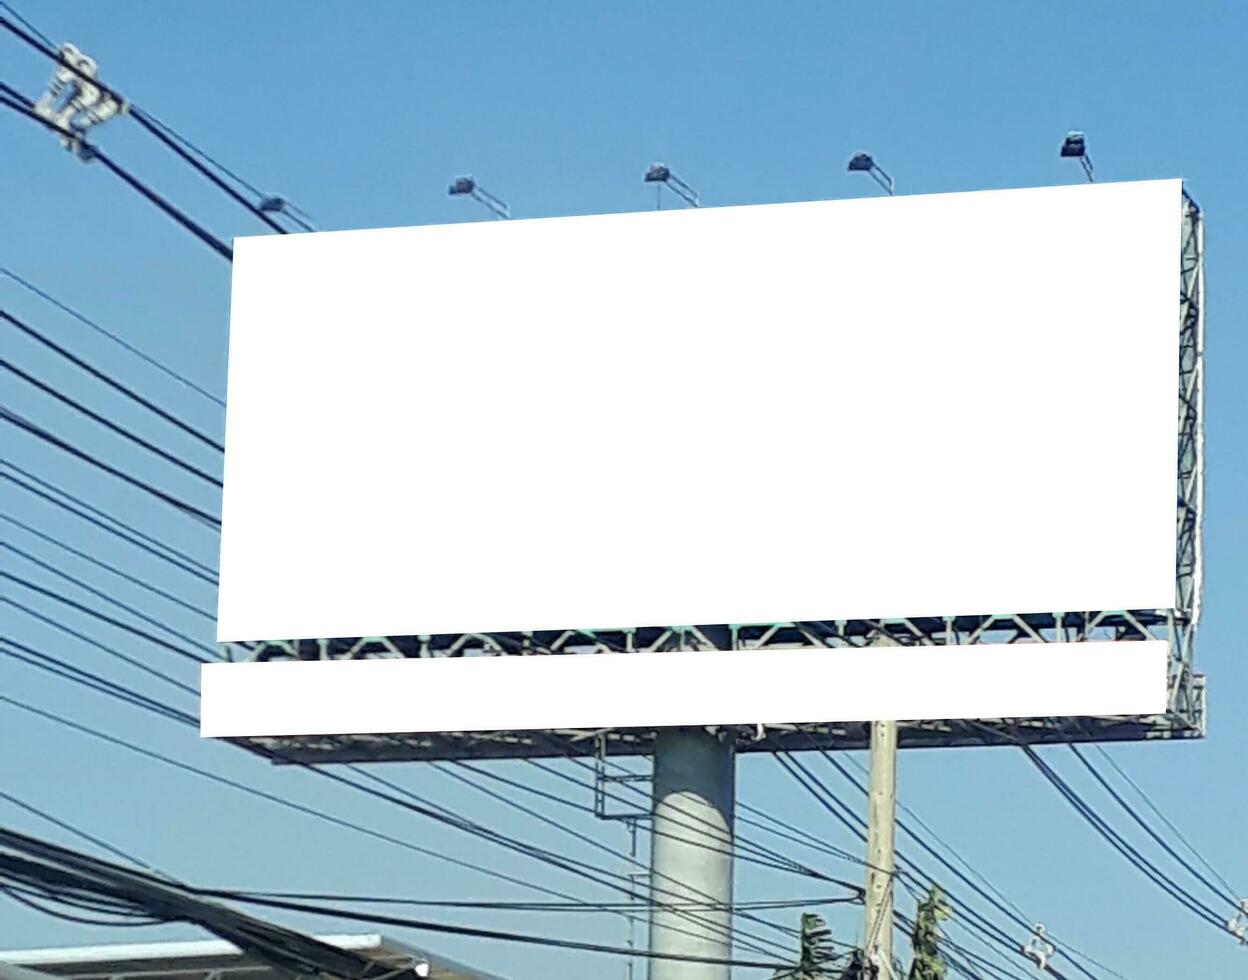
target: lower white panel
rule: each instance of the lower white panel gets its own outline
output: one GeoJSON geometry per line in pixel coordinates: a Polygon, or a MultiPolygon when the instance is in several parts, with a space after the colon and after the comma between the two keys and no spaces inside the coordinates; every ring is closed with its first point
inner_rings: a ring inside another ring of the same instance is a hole
{"type": "Polygon", "coordinates": [[[1141,641],[851,649],[726,651],[209,664],[201,673],[201,735],[215,737],[802,723],[845,721],[1158,714],[1166,711],[1168,645],[1162,641],[1141,641]]]}

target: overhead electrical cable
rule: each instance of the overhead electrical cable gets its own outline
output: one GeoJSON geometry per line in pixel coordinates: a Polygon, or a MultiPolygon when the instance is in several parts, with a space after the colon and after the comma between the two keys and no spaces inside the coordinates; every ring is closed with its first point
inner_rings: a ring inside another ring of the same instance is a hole
{"type": "Polygon", "coordinates": [[[1069,748],[1081,764],[1114,801],[1129,815],[1136,824],[1172,858],[1215,895],[1229,903],[1234,911],[1239,909],[1241,900],[1230,889],[1219,887],[1198,871],[1169,844],[1108,782],[1089,760],[1087,760],[1074,743],[1068,743],[1069,748]]]}
{"type": "Polygon", "coordinates": [[[1032,763],[1075,811],[1115,850],[1164,892],[1195,916],[1223,932],[1231,932],[1229,924],[1221,920],[1211,908],[1168,876],[1116,831],[1058,774],[1029,745],[1021,744],[1022,749],[1032,763]]]}
{"type": "Polygon", "coordinates": [[[5,460],[0,460],[0,478],[8,479],[27,492],[93,525],[212,586],[217,584],[217,575],[213,568],[124,522],[105,511],[96,508],[65,490],[5,460]],[[34,485],[34,483],[64,497],[63,500],[34,485]],[[20,477],[4,472],[3,467],[16,471],[20,477]],[[28,482],[21,477],[28,477],[32,482],[28,482]]]}
{"type": "MultiPolygon", "coordinates": [[[[978,895],[1021,928],[1028,929],[1035,920],[1027,916],[1020,907],[972,866],[954,848],[944,841],[909,807],[898,801],[898,806],[920,826],[935,843],[945,848],[984,888],[978,887],[955,868],[903,820],[897,820],[899,828],[978,895]],[[987,894],[985,888],[995,899],[987,894]]],[[[1049,934],[1049,938],[1059,944],[1059,955],[1067,956],[1077,968],[1086,973],[1075,958],[1082,959],[1095,968],[1122,980],[1127,980],[1123,975],[1086,953],[1074,947],[1064,939],[1049,934]]],[[[821,750],[824,759],[861,793],[866,796],[869,790],[861,781],[855,778],[825,750],[821,750]]],[[[866,774],[864,768],[858,765],[859,771],[866,774]]]]}
{"type": "MultiPolygon", "coordinates": [[[[289,892],[247,891],[236,893],[253,897],[273,898],[367,905],[384,905],[513,911],[597,913],[654,907],[645,902],[604,902],[590,905],[580,901],[570,902],[475,901],[471,900],[434,900],[405,897],[316,892],[289,892]]],[[[807,898],[734,902],[729,906],[733,911],[757,910],[800,909],[853,903],[853,899],[835,896],[817,896],[807,898]]],[[[724,907],[714,903],[689,901],[668,903],[671,907],[704,910],[724,907]]],[[[215,894],[210,888],[204,892],[215,894]]]]}
{"type": "Polygon", "coordinates": [[[108,679],[62,660],[42,654],[32,648],[11,639],[0,637],[0,653],[98,692],[182,723],[193,725],[198,724],[195,716],[174,709],[156,700],[139,694],[108,679]]]}
{"type": "Polygon", "coordinates": [[[105,337],[182,385],[224,408],[225,403],[224,399],[193,381],[74,308],[64,303],[23,277],[4,266],[0,266],[0,274],[8,278],[20,286],[74,319],[105,337]]]}
{"type": "MultiPolygon", "coordinates": [[[[206,659],[193,651],[187,650],[156,635],[63,596],[22,577],[6,572],[0,572],[0,579],[6,580],[61,604],[146,640],[151,643],[199,664],[211,663],[212,659],[206,659]]],[[[5,597],[0,597],[0,601],[10,601],[5,597]]]]}
{"type": "MultiPolygon", "coordinates": [[[[791,865],[808,873],[812,870],[766,846],[737,835],[733,840],[737,845],[767,859],[791,865]]],[[[678,825],[682,828],[714,837],[723,830],[707,819],[693,814],[681,814],[683,819],[678,825]],[[700,830],[687,822],[689,819],[706,829],[700,830]]],[[[587,785],[572,776],[546,765],[535,759],[524,759],[527,763],[582,788],[587,785]]],[[[559,751],[565,760],[592,773],[594,769],[589,763],[567,751],[556,740],[547,740],[547,744],[559,751]]],[[[621,788],[643,798],[649,806],[647,793],[630,782],[619,782],[621,788]]],[[[818,842],[814,842],[815,849],[831,852],[833,856],[861,861],[839,849],[818,846],[818,842]]],[[[760,814],[765,818],[783,825],[783,821],[742,802],[739,808],[760,814]]],[[[858,889],[857,886],[839,879],[832,879],[816,872],[815,876],[849,888],[858,889]]],[[[602,792],[605,799],[628,805],[627,801],[603,788],[602,792]]],[[[605,763],[628,775],[636,775],[606,758],[605,763]]]]}
{"type": "MultiPolygon", "coordinates": [[[[32,101],[22,93],[5,83],[0,82],[0,104],[30,119],[45,128],[59,135],[76,141],[82,154],[94,162],[98,162],[169,217],[215,251],[227,261],[232,262],[233,253],[230,247],[126,169],[118,164],[96,146],[87,142],[78,134],[64,130],[52,122],[43,118],[34,111],[32,101]]],[[[5,19],[0,16],[0,27],[11,27],[5,19]]]]}
{"type": "Polygon", "coordinates": [[[1237,892],[1221,874],[1196,850],[1179,829],[1159,808],[1145,791],[1130,777],[1101,745],[1093,743],[1093,747],[1118,775],[1140,796],[1151,811],[1174,833],[1176,837],[1198,861],[1225,889],[1224,896],[1233,900],[1237,892]]]}
{"type": "MultiPolygon", "coordinates": [[[[128,114],[143,128],[228,196],[275,232],[285,234],[289,231],[272,218],[264,205],[271,202],[282,212],[293,211],[300,215],[304,213],[283,201],[269,197],[168,125],[99,79],[88,75],[78,65],[66,60],[45,34],[34,29],[30,23],[5,3],[6,8],[26,30],[0,16],[0,27],[46,58],[77,76],[127,107],[128,114]],[[219,175],[224,175],[257,197],[256,201],[249,200],[219,175]],[[205,162],[220,172],[215,174],[205,162]]],[[[312,230],[311,225],[290,216],[306,230],[312,230]]]]}
{"type": "Polygon", "coordinates": [[[50,627],[75,638],[176,688],[185,694],[195,698],[199,697],[197,690],[141,660],[130,656],[66,625],[58,620],[47,616],[34,609],[6,596],[0,596],[0,604],[5,604],[26,614],[50,627]]]}
{"type": "Polygon", "coordinates": [[[170,627],[162,620],[147,614],[137,608],[114,597],[105,591],[98,589],[81,579],[66,572],[52,563],[46,562],[27,551],[4,541],[0,541],[0,548],[17,555],[27,561],[124,611],[146,623],[178,639],[182,640],[206,652],[212,660],[219,659],[216,647],[170,627]]]}
{"type": "MultiPolygon", "coordinates": [[[[322,947],[338,955],[345,951],[286,929],[245,917],[224,906],[211,905],[199,898],[203,890],[119,866],[0,828],[0,847],[16,853],[0,853],[0,875],[9,880],[51,888],[69,888],[74,895],[87,891],[127,901],[137,908],[156,913],[161,919],[193,922],[267,959],[291,947],[303,954],[303,960],[288,959],[281,967],[303,975],[315,960],[307,954],[322,947]]],[[[594,943],[360,912],[284,900],[249,897],[216,891],[237,903],[469,937],[649,959],[774,970],[787,968],[784,962],[743,960],[635,950],[594,943]]],[[[330,975],[360,977],[359,970],[345,970],[339,965],[320,967],[330,975]]],[[[391,967],[365,960],[369,967],[383,968],[392,976],[391,967]]]]}
{"type": "Polygon", "coordinates": [[[133,742],[73,720],[62,714],[49,711],[0,693],[0,702],[53,723],[171,767],[304,815],[434,859],[533,891],[558,898],[575,901],[575,896],[448,855],[437,849],[426,847],[333,815],[315,807],[308,806],[138,745],[133,742]]]}
{"type": "Polygon", "coordinates": [[[443,932],[448,934],[564,948],[589,952],[610,953],[623,956],[634,956],[654,960],[666,960],[778,971],[790,968],[787,963],[752,961],[722,958],[690,956],[608,946],[599,944],[518,934],[472,927],[430,923],[414,919],[371,913],[357,912],[284,900],[247,897],[243,892],[225,895],[242,903],[374,924],[443,932]]]}
{"type": "Polygon", "coordinates": [[[0,369],[9,372],[29,385],[117,435],[123,438],[219,489],[223,487],[221,479],[150,441],[58,390],[53,386],[7,360],[0,358],[0,369]]]}
{"type": "Polygon", "coordinates": [[[197,507],[105,461],[10,409],[0,407],[0,419],[64,453],[92,466],[200,521],[216,531],[220,529],[220,517],[197,507]]]}
{"type": "Polygon", "coordinates": [[[154,872],[158,870],[130,854],[99,838],[29,803],[0,790],[0,798],[25,811],[100,848],[115,857],[154,872]]]}
{"type": "Polygon", "coordinates": [[[0,318],[30,338],[56,353],[97,380],[153,413],[175,427],[218,452],[225,452],[223,443],[199,430],[190,424],[99,369],[34,327],[5,310],[0,309],[0,318]]]}
{"type": "Polygon", "coordinates": [[[215,623],[215,615],[209,610],[186,601],[171,593],[137,576],[132,575],[113,565],[70,545],[65,542],[7,514],[0,513],[0,519],[45,542],[155,595],[210,621],[215,623]]]}
{"type": "MultiPolygon", "coordinates": [[[[862,841],[866,839],[866,822],[833,794],[799,761],[786,752],[776,754],[777,761],[826,809],[862,841]]],[[[1016,941],[1006,931],[960,900],[944,885],[932,879],[925,880],[909,870],[909,863],[899,849],[895,869],[892,873],[895,879],[910,874],[920,886],[940,885],[951,903],[961,910],[964,924],[990,938],[992,942],[1016,955],[1031,959],[1026,953],[1024,945],[1016,941]]],[[[1051,975],[1060,979],[1062,973],[1050,964],[1043,969],[1051,975]]],[[[1096,980],[1095,976],[1080,967],[1081,971],[1092,980],[1096,980]]]]}
{"type": "MultiPolygon", "coordinates": [[[[182,761],[142,747],[130,742],[13,698],[0,694],[0,703],[4,703],[146,757],[288,808],[320,819],[449,863],[485,874],[525,888],[557,897],[575,901],[574,896],[480,866],[453,858],[434,849],[426,848],[341,819],[311,807],[305,806],[182,761]]],[[[673,932],[688,932],[675,926],[668,926],[673,932]]],[[[663,903],[653,903],[657,907],[668,907],[663,903]]],[[[618,912],[627,918],[628,913],[618,912]]],[[[357,785],[347,781],[347,785],[357,785]]]]}
{"type": "MultiPolygon", "coordinates": [[[[370,773],[372,780],[386,785],[390,791],[378,790],[353,781],[338,772],[308,766],[308,772],[357,789],[382,800],[481,838],[597,884],[627,895],[633,892],[635,885],[626,876],[565,855],[561,855],[525,842],[479,823],[434,806],[411,791],[370,773]]],[[[735,940],[737,936],[746,936],[751,943],[738,943],[746,948],[759,943],[766,944],[772,941],[740,930],[730,930],[720,923],[677,910],[676,914],[698,927],[724,933],[735,940]]],[[[652,892],[670,892],[670,890],[652,883],[652,892]]],[[[685,931],[666,923],[665,928],[679,932],[685,931]]],[[[661,908],[668,909],[666,903],[656,902],[661,908]]],[[[758,948],[767,953],[766,945],[758,948]]]]}

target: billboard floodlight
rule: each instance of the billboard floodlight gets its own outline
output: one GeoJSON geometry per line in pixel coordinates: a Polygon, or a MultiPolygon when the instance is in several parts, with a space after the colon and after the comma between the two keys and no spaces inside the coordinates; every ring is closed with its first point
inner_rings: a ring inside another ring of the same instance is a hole
{"type": "Polygon", "coordinates": [[[479,202],[498,218],[507,219],[511,218],[509,205],[501,199],[487,191],[469,175],[457,176],[448,187],[448,196],[468,196],[479,202]]]}
{"type": "Polygon", "coordinates": [[[1078,159],[1089,182],[1094,182],[1093,164],[1087,152],[1087,142],[1085,134],[1078,131],[1071,131],[1066,135],[1059,152],[1060,157],[1078,159]]]}
{"type": "Polygon", "coordinates": [[[869,153],[860,152],[853,155],[847,163],[847,172],[861,172],[866,173],[872,177],[890,196],[894,194],[894,183],[892,177],[888,174],[877,164],[869,153]]]}
{"type": "Polygon", "coordinates": [[[307,214],[280,196],[273,195],[262,198],[257,207],[261,212],[283,214],[305,230],[310,232],[316,230],[307,214]]]}
{"type": "Polygon", "coordinates": [[[675,175],[667,165],[661,162],[655,162],[650,165],[643,178],[644,182],[659,185],[655,188],[661,193],[661,185],[665,185],[675,194],[692,207],[700,207],[699,195],[692,187],[675,175]]]}

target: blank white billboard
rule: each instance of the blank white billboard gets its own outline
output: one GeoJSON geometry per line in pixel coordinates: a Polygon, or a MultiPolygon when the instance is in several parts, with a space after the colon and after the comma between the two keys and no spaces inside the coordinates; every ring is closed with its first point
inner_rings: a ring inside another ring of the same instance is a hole
{"type": "Polygon", "coordinates": [[[313,661],[210,664],[201,669],[201,735],[212,737],[694,726],[979,718],[1162,714],[1166,710],[1168,645],[1165,641],[1138,641],[838,649],[780,649],[612,654],[313,661]]]}
{"type": "Polygon", "coordinates": [[[218,640],[238,640],[1172,607],[1174,597],[1179,180],[246,238],[236,241],[232,300],[218,640]]]}

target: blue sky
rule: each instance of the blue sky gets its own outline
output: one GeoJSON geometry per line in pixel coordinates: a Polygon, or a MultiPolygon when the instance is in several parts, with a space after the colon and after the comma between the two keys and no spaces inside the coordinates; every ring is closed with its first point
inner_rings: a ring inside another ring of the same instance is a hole
{"type": "MultiPolygon", "coordinates": [[[[1208,290],[1206,594],[1197,661],[1209,677],[1210,735],[1205,743],[1134,745],[1110,749],[1237,888],[1248,891],[1248,850],[1243,845],[1248,729],[1240,709],[1248,689],[1239,603],[1248,583],[1248,476],[1244,444],[1248,235],[1243,161],[1247,156],[1248,11],[1234,3],[663,4],[314,2],[104,5],[41,0],[22,11],[57,40],[70,39],[100,61],[103,77],[255,182],[300,204],[326,229],[480,220],[481,210],[444,192],[451,176],[470,171],[523,217],[635,210],[654,206],[640,175],[651,160],[665,159],[713,205],[849,197],[879,192],[843,166],[853,150],[870,149],[907,194],[1076,182],[1083,177],[1056,149],[1067,129],[1085,129],[1102,180],[1183,177],[1207,214],[1208,290]]],[[[193,882],[243,887],[383,892],[424,898],[521,899],[531,894],[240,796],[0,706],[0,788],[63,816],[193,882]]],[[[1133,980],[1242,973],[1248,952],[1190,916],[1109,851],[1013,750],[961,750],[903,754],[900,797],[1036,920],[1133,980]]],[[[224,390],[229,266],[98,167],[80,164],[31,122],[0,115],[0,261],[217,392],[224,390]]],[[[302,802],[548,886],[605,899],[573,879],[406,814],[198,739],[174,727],[6,660],[0,668],[3,691],[302,802]]],[[[216,539],[205,529],[9,431],[4,456],[212,563],[216,539]]],[[[98,143],[225,238],[263,229],[125,118],[100,131],[98,143]]],[[[220,431],[220,410],[3,281],[0,303],[209,430],[220,431]]],[[[6,486],[4,510],[208,607],[212,591],[6,486]]],[[[410,933],[405,937],[515,978],[623,976],[615,960],[410,933]]],[[[154,462],[42,397],[6,384],[4,403],[209,508],[217,503],[195,480],[154,462]]],[[[8,330],[3,355],[206,466],[216,460],[8,330]]],[[[856,845],[771,761],[740,762],[740,794],[840,846],[856,845]]],[[[554,849],[578,846],[425,767],[403,766],[385,774],[468,814],[554,849]]],[[[175,693],[8,608],[3,632],[162,698],[175,693]]],[[[0,947],[131,940],[135,931],[76,928],[6,905],[0,919],[0,947]]],[[[619,944],[623,929],[613,917],[457,915],[456,919],[619,944]]],[[[49,65],[8,38],[0,38],[0,78],[32,94],[45,85],[49,65]]],[[[801,880],[743,867],[737,879],[741,899],[820,892],[801,880]]],[[[195,682],[191,667],[79,616],[63,621],[195,682]]],[[[205,621],[124,586],[116,593],[209,642],[205,621]]],[[[6,539],[97,583],[114,584],[87,565],[6,527],[6,539]]],[[[0,803],[0,822],[71,842],[58,831],[0,803]]],[[[48,574],[6,554],[6,569],[79,597],[48,574]]],[[[584,818],[572,825],[623,846],[623,830],[584,818]]],[[[1110,814],[1061,749],[1047,755],[1110,814]]],[[[831,915],[840,938],[856,938],[857,911],[831,915]]],[[[809,853],[802,858],[843,877],[856,869],[809,853]]],[[[535,772],[517,763],[500,771],[530,781],[535,772]]],[[[20,600],[50,615],[56,605],[28,595],[20,600]]]]}

